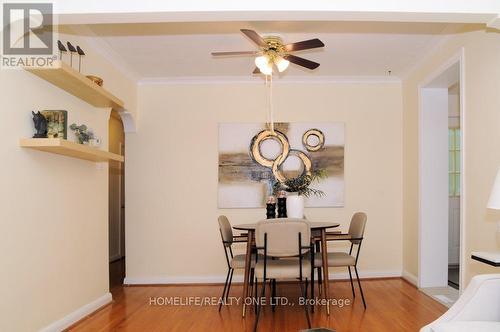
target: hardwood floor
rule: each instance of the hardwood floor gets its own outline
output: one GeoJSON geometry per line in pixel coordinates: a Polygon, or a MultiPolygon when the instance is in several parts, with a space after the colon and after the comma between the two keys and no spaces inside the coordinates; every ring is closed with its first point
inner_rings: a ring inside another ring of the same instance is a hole
{"type": "MultiPolygon", "coordinates": [[[[187,305],[188,297],[219,297],[222,291],[222,285],[187,286],[142,286],[118,287],[112,290],[114,302],[75,325],[68,331],[142,331],[252,331],[255,316],[252,310],[247,310],[247,318],[241,318],[241,305],[224,306],[219,314],[217,305],[187,305]],[[181,305],[163,303],[171,297],[180,297],[181,305]]],[[[402,279],[362,280],[368,308],[365,312],[357,289],[357,295],[353,304],[342,307],[331,306],[331,315],[327,316],[324,307],[316,306],[315,313],[311,314],[312,327],[328,327],[338,332],[351,331],[387,332],[398,331],[417,331],[424,325],[434,320],[446,311],[445,307],[424,294],[402,279]]],[[[264,306],[259,323],[259,331],[297,331],[308,328],[303,306],[298,305],[299,288],[297,284],[278,284],[277,296],[286,296],[290,302],[298,302],[294,305],[278,306],[273,314],[270,306],[264,306]]],[[[349,281],[333,281],[330,286],[330,293],[334,299],[353,299],[349,281]]],[[[238,297],[241,292],[241,285],[233,285],[230,296],[238,297]]]]}

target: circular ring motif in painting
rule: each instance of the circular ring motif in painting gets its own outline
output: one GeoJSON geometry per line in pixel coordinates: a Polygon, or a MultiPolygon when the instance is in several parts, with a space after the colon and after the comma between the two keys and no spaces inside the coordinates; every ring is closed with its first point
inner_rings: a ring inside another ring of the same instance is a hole
{"type": "Polygon", "coordinates": [[[263,166],[268,168],[272,168],[275,163],[279,160],[281,160],[278,165],[279,167],[288,156],[290,149],[290,145],[286,136],[280,132],[276,131],[272,132],[271,130],[263,130],[258,134],[253,137],[251,142],[250,149],[250,154],[254,161],[263,166]],[[281,146],[281,154],[274,160],[266,159],[262,154],[260,150],[260,144],[267,139],[274,139],[278,140],[281,146]]]}
{"type": "MultiPolygon", "coordinates": [[[[312,163],[308,156],[303,152],[299,150],[290,150],[288,155],[293,155],[298,157],[302,162],[304,166],[303,175],[311,175],[312,163]]],[[[278,182],[283,183],[288,179],[282,174],[280,167],[288,156],[283,158],[283,155],[281,155],[277,158],[276,158],[272,166],[272,172],[278,182]]]]}
{"type": "Polygon", "coordinates": [[[324,133],[317,129],[310,129],[304,133],[302,140],[304,146],[307,150],[312,152],[320,150],[324,145],[325,141],[325,138],[324,133]],[[317,137],[318,141],[319,142],[315,145],[310,145],[308,141],[309,137],[310,137],[313,136],[317,137]]]}

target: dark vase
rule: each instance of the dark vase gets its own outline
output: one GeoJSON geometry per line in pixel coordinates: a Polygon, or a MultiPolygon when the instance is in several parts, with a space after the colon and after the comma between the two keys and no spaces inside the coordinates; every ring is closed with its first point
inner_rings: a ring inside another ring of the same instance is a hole
{"type": "Polygon", "coordinates": [[[276,204],[274,203],[267,203],[266,206],[266,215],[267,219],[272,219],[276,218],[276,204]]]}
{"type": "Polygon", "coordinates": [[[286,196],[285,192],[280,192],[278,196],[278,218],[285,218],[287,217],[286,202],[286,196]]]}
{"type": "Polygon", "coordinates": [[[275,196],[270,196],[267,201],[266,206],[266,215],[267,219],[272,219],[276,218],[276,201],[274,197],[275,196]]]}

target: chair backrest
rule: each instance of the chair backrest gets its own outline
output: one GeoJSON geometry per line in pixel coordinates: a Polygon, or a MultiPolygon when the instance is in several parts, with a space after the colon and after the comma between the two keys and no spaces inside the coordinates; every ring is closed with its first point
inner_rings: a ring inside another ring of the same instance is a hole
{"type": "MultiPolygon", "coordinates": [[[[365,227],[367,219],[367,215],[365,213],[361,212],[357,212],[352,217],[349,229],[349,235],[354,238],[363,238],[364,234],[365,227]]],[[[354,244],[358,244],[361,243],[361,240],[352,240],[351,242],[354,244]]]]}
{"type": "Polygon", "coordinates": [[[231,225],[227,217],[221,214],[218,218],[218,222],[221,235],[224,245],[228,247],[232,245],[233,241],[233,234],[231,225]]]}
{"type": "Polygon", "coordinates": [[[301,246],[305,247],[310,245],[311,237],[310,223],[304,219],[286,218],[281,218],[276,220],[262,220],[257,224],[255,238],[257,247],[264,247],[265,240],[265,236],[267,233],[267,255],[273,257],[289,257],[298,255],[300,251],[298,238],[301,233],[301,246]]]}

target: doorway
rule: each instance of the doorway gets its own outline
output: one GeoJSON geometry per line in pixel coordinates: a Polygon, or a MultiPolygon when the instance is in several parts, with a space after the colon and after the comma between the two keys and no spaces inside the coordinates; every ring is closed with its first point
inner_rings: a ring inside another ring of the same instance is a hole
{"type": "MultiPolygon", "coordinates": [[[[110,289],[122,285],[125,275],[125,197],[124,193],[125,175],[125,164],[120,162],[110,161],[109,164],[109,223],[109,281],[110,289]]],[[[116,111],[112,110],[109,121],[109,132],[108,147],[109,151],[118,154],[124,155],[125,147],[125,136],[123,123],[120,116],[116,111]]]]}
{"type": "Polygon", "coordinates": [[[453,58],[419,86],[419,248],[419,268],[418,283],[422,290],[444,304],[450,306],[458,298],[461,281],[463,277],[463,250],[461,246],[463,235],[463,214],[464,189],[462,184],[464,139],[463,131],[464,113],[463,49],[462,52],[453,58]]]}

